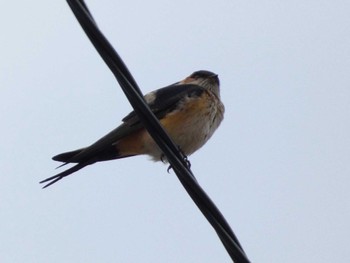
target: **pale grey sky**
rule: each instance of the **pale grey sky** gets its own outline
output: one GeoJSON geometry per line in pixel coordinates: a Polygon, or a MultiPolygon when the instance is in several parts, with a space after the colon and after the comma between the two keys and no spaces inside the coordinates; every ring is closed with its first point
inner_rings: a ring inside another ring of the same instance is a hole
{"type": "MultiPolygon", "coordinates": [[[[209,143],[190,158],[194,174],[230,223],[252,262],[266,263],[277,262],[349,262],[350,210],[350,122],[350,1],[344,1],[152,1],[86,1],[99,26],[123,58],[144,92],[170,84],[202,68],[219,73],[222,98],[226,107],[225,119],[209,143]]],[[[50,159],[54,154],[88,145],[120,124],[121,119],[131,108],[113,77],[85,36],[65,1],[40,1],[4,2],[0,9],[1,48],[0,53],[0,120],[3,134],[0,150],[0,261],[5,263],[20,262],[175,262],[231,262],[213,230],[187,195],[173,173],[167,174],[165,165],[149,161],[146,156],[98,164],[87,168],[45,190],[41,190],[39,181],[56,173],[57,164],[50,159]]]]}

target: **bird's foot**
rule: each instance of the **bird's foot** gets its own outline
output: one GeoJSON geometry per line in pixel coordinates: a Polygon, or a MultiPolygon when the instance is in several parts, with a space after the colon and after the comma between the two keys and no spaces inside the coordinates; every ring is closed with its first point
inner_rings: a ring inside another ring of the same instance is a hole
{"type": "MultiPolygon", "coordinates": [[[[178,148],[181,153],[183,157],[183,161],[184,161],[187,168],[189,169],[191,168],[191,164],[188,158],[183,152],[179,146],[178,148]]],[[[167,169],[168,174],[170,170],[173,169],[172,165],[169,165],[169,166],[167,169]]],[[[161,159],[164,164],[164,155],[163,156],[162,154],[161,159]]]]}

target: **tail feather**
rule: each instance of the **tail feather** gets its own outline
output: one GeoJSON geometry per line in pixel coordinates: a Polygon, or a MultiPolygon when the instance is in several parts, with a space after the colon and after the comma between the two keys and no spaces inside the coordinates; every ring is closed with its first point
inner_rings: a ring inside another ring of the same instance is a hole
{"type": "MultiPolygon", "coordinates": [[[[86,148],[81,148],[83,149],[80,149],[72,151],[59,154],[51,158],[54,159],[52,160],[68,163],[72,161],[73,157],[82,152],[86,148]]],[[[76,162],[78,161],[74,161],[72,162],[76,162]]]]}
{"type": "Polygon", "coordinates": [[[46,179],[39,183],[48,183],[42,188],[45,188],[57,182],[63,178],[91,164],[98,162],[124,158],[132,156],[131,154],[127,155],[128,154],[121,155],[116,147],[112,144],[108,146],[103,145],[102,148],[95,144],[89,147],[76,150],[59,154],[53,157],[52,160],[63,162],[63,164],[56,168],[64,166],[70,163],[76,163],[76,165],[64,171],[46,179]]]}
{"type": "Polygon", "coordinates": [[[48,183],[42,188],[45,188],[57,182],[63,178],[93,163],[95,162],[82,162],[84,163],[79,163],[76,165],[58,174],[48,178],[42,181],[39,182],[41,183],[48,183]]]}

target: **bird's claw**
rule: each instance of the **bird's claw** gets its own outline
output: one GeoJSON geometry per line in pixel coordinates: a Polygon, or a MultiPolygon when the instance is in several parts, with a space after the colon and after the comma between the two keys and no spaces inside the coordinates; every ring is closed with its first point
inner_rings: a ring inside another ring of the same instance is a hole
{"type": "MultiPolygon", "coordinates": [[[[182,151],[179,147],[179,151],[182,153],[183,159],[183,160],[185,163],[187,168],[189,169],[191,168],[191,164],[188,158],[185,154],[184,155],[182,151]]],[[[174,168],[171,166],[173,165],[169,165],[167,169],[167,172],[170,173],[169,171],[174,168]]],[[[164,155],[161,156],[161,160],[164,164],[165,161],[164,160],[164,155]]]]}

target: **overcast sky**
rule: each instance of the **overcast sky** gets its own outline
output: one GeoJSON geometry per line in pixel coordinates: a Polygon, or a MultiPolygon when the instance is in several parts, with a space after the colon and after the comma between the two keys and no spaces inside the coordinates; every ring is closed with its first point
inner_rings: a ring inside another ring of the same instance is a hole
{"type": "MultiPolygon", "coordinates": [[[[200,69],[208,69],[220,75],[222,99],[226,107],[225,119],[210,141],[190,158],[192,169],[200,183],[220,209],[237,235],[251,261],[260,263],[283,262],[349,262],[350,210],[350,138],[350,2],[345,0],[275,1],[268,0],[232,1],[122,1],[86,1],[99,26],[125,61],[143,91],[147,92],[175,82],[200,69]]],[[[131,108],[112,75],[87,39],[65,1],[7,1],[1,4],[0,13],[1,48],[0,53],[0,118],[2,139],[0,149],[0,261],[5,263],[20,262],[32,263],[63,262],[231,262],[216,234],[185,192],[173,172],[168,175],[165,164],[151,162],[144,156],[97,164],[86,168],[43,191],[39,181],[60,171],[51,156],[88,145],[116,127],[131,108]]]]}

